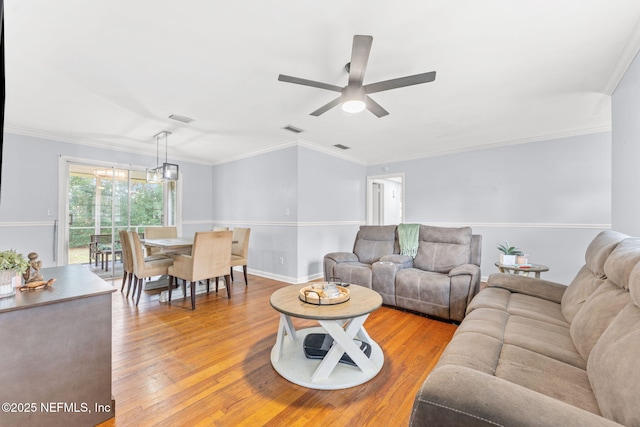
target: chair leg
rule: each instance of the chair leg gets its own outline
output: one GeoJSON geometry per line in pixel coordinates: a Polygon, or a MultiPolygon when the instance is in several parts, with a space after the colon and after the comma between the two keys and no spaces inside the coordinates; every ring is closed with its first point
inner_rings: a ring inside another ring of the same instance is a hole
{"type": "Polygon", "coordinates": [[[209,293],[210,287],[210,279],[208,279],[210,278],[206,279],[206,289],[207,293],[209,293]]]}
{"type": "Polygon", "coordinates": [[[231,282],[230,275],[226,275],[225,278],[225,282],[227,289],[228,297],[230,300],[231,296],[231,289],[230,291],[231,286],[231,282]]]}
{"type": "Polygon", "coordinates": [[[233,273],[233,267],[231,267],[230,270],[230,276],[232,282],[234,280],[233,273]]]}
{"type": "MultiPolygon", "coordinates": [[[[134,275],[133,273],[130,273],[128,279],[127,287],[126,298],[130,297],[129,296],[129,293],[131,289],[132,285],[132,281],[134,280],[134,275]]],[[[135,278],[136,281],[138,279],[136,278],[135,278]]]]}
{"type": "Polygon", "coordinates": [[[195,310],[195,288],[196,290],[195,282],[191,281],[190,284],[191,298],[192,310],[195,310]]]}
{"type": "Polygon", "coordinates": [[[121,293],[125,290],[124,289],[128,274],[125,270],[123,273],[123,274],[121,290],[120,289],[121,293]]]}
{"type": "MultiPolygon", "coordinates": [[[[132,291],[132,299],[135,298],[137,288],[138,284],[138,276],[134,277],[132,291]]],[[[127,297],[128,299],[129,295],[127,292],[127,297]]]]}
{"type": "Polygon", "coordinates": [[[173,282],[174,277],[173,276],[169,276],[168,294],[168,301],[170,302],[172,298],[172,294],[173,282]]]}
{"type": "Polygon", "coordinates": [[[186,283],[187,281],[183,279],[183,298],[186,299],[186,283]]]}
{"type": "Polygon", "coordinates": [[[135,305],[138,306],[141,294],[141,293],[143,286],[143,279],[139,279],[140,281],[138,285],[138,290],[137,297],[135,305]]]}
{"type": "Polygon", "coordinates": [[[216,287],[215,288],[216,293],[218,292],[219,286],[219,277],[216,277],[215,280],[216,287]]]}
{"type": "Polygon", "coordinates": [[[245,282],[246,287],[248,285],[247,270],[247,265],[245,265],[247,264],[243,265],[243,270],[245,282]]]}

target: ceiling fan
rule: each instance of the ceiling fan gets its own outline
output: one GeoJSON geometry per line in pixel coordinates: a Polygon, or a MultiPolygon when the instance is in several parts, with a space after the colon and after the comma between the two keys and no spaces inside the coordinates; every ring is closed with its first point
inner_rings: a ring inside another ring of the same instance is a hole
{"type": "Polygon", "coordinates": [[[409,76],[363,85],[364,77],[373,40],[373,36],[363,35],[354,35],[353,40],[351,60],[345,67],[349,75],[348,84],[344,87],[280,74],[277,80],[291,83],[320,88],[341,93],[339,97],[315,110],[309,115],[319,116],[341,103],[344,111],[355,113],[367,109],[379,118],[390,114],[369,96],[370,94],[408,86],[430,82],[435,80],[436,73],[435,71],[409,76]]]}

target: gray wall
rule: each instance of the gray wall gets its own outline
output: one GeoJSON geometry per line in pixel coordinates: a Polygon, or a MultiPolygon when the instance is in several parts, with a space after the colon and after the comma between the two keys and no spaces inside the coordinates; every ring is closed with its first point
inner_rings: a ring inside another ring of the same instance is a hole
{"type": "Polygon", "coordinates": [[[494,265],[498,258],[497,245],[506,239],[529,254],[531,262],[547,265],[551,270],[542,277],[568,283],[584,263],[584,253],[588,242],[600,231],[611,226],[611,138],[609,133],[598,133],[435,157],[368,167],[368,175],[390,174],[405,172],[405,221],[445,226],[471,225],[475,233],[483,235],[482,276],[498,271],[494,265]]]}
{"type": "MultiPolygon", "coordinates": [[[[351,250],[356,230],[365,220],[365,196],[366,176],[403,172],[405,176],[405,221],[447,226],[469,225],[484,237],[482,272],[484,277],[495,271],[496,245],[506,239],[529,253],[531,261],[548,265],[552,270],[542,277],[565,282],[571,279],[583,261],[585,247],[595,234],[611,225],[611,138],[609,133],[599,133],[368,167],[321,152],[302,144],[215,166],[197,165],[179,161],[183,175],[183,235],[207,229],[214,225],[252,227],[249,268],[254,273],[290,282],[301,282],[321,276],[322,257],[326,252],[351,250]]],[[[147,156],[6,133],[2,196],[0,207],[0,248],[13,248],[24,253],[38,251],[46,266],[53,265],[53,221],[57,212],[57,169],[59,155],[141,166],[150,166],[155,160],[147,156]]],[[[615,204],[618,214],[626,212],[625,197],[615,204]]],[[[615,96],[625,95],[626,77],[615,96]]],[[[639,236],[633,229],[620,230],[639,236]]]]}
{"type": "Polygon", "coordinates": [[[239,160],[214,166],[214,177],[213,199],[215,224],[230,227],[242,226],[251,228],[249,256],[249,270],[256,274],[294,283],[303,282],[320,276],[322,271],[322,257],[329,251],[351,249],[357,228],[364,220],[364,193],[365,167],[300,145],[297,145],[239,160]]]}
{"type": "Polygon", "coordinates": [[[640,59],[636,56],[630,67],[612,95],[612,140],[613,183],[612,194],[612,224],[614,229],[633,236],[640,236],[640,172],[640,59]]]}
{"type": "MultiPolygon", "coordinates": [[[[53,253],[54,249],[54,221],[57,217],[58,209],[58,160],[60,156],[142,167],[154,166],[155,158],[130,153],[50,140],[46,139],[5,133],[0,208],[0,250],[13,249],[25,254],[34,251],[39,254],[44,266],[55,266],[53,253]]],[[[182,171],[183,201],[185,208],[183,212],[183,234],[191,233],[203,229],[210,229],[213,217],[211,200],[212,188],[212,171],[210,166],[179,162],[182,171]]]]}

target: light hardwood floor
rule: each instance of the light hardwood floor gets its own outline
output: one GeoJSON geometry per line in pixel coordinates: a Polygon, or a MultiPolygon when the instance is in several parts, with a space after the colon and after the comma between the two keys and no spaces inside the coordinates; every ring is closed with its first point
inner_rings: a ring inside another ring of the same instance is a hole
{"type": "MultiPolygon", "coordinates": [[[[365,325],[369,334],[383,349],[385,360],[382,370],[374,379],[360,386],[334,391],[311,390],[291,383],[278,375],[270,364],[270,351],[275,342],[279,316],[269,303],[269,296],[277,289],[288,284],[249,275],[249,286],[238,280],[232,286],[232,299],[227,299],[225,290],[197,296],[195,312],[191,310],[189,300],[177,300],[170,305],[158,302],[158,295],[143,295],[138,308],[119,291],[120,281],[113,282],[119,289],[113,296],[113,394],[116,401],[116,417],[100,426],[375,426],[390,427],[408,425],[414,396],[456,329],[455,325],[387,307],[383,307],[372,313],[365,325]]],[[[316,324],[298,319],[294,323],[296,327],[316,324]]]]}

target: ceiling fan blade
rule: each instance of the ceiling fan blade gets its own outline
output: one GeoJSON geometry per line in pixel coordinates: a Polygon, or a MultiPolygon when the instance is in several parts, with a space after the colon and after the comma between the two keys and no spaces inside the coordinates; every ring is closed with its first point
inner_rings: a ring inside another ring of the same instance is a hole
{"type": "Polygon", "coordinates": [[[342,88],[338,86],[310,80],[289,76],[280,74],[278,78],[279,81],[287,82],[301,85],[314,87],[328,90],[337,92],[341,92],[342,88]]]}
{"type": "Polygon", "coordinates": [[[379,118],[388,115],[389,113],[382,107],[372,99],[368,96],[365,96],[365,102],[366,108],[379,118]]]}
{"type": "Polygon", "coordinates": [[[339,97],[328,103],[311,113],[310,114],[310,115],[315,116],[319,116],[334,107],[340,104],[341,102],[341,97],[339,97]]]}
{"type": "Polygon", "coordinates": [[[370,84],[364,86],[365,91],[369,94],[398,88],[407,86],[420,84],[434,81],[436,76],[436,71],[425,73],[399,78],[379,82],[370,84]]]}
{"type": "Polygon", "coordinates": [[[355,35],[353,39],[352,52],[349,68],[349,86],[361,86],[363,82],[366,69],[372,44],[373,38],[372,36],[355,35]]]}

